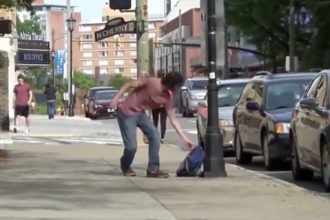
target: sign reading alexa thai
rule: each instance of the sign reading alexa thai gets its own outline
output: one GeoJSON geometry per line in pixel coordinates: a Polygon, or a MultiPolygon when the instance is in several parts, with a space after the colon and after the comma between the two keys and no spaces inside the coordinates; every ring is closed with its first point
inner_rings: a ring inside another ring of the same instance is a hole
{"type": "Polygon", "coordinates": [[[115,18],[113,19],[108,21],[103,29],[99,31],[95,32],[95,41],[99,41],[106,38],[116,35],[126,33],[136,33],[136,21],[130,21],[126,22],[123,18],[115,18]]]}

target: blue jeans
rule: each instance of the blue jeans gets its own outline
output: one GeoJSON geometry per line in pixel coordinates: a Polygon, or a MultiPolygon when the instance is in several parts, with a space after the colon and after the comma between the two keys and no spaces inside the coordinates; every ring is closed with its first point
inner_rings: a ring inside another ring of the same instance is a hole
{"type": "Polygon", "coordinates": [[[124,171],[128,171],[131,167],[137,148],[137,127],[139,127],[147,137],[149,141],[149,154],[148,171],[153,171],[158,170],[160,165],[159,158],[160,140],[160,136],[158,131],[154,125],[151,120],[146,114],[145,112],[132,115],[126,115],[122,110],[118,109],[117,112],[117,118],[119,126],[122,136],[125,148],[123,154],[120,161],[121,163],[121,169],[124,171]]]}
{"type": "Polygon", "coordinates": [[[56,111],[56,105],[55,100],[48,100],[47,103],[47,112],[48,116],[53,117],[55,115],[56,111]]]}

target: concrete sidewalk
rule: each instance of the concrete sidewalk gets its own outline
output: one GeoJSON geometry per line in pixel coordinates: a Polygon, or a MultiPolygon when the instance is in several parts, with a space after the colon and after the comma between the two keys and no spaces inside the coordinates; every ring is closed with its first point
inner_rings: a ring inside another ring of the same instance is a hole
{"type": "Polygon", "coordinates": [[[147,146],[140,146],[133,167],[137,172],[139,176],[127,178],[122,176],[119,169],[118,162],[122,152],[122,147],[91,145],[51,146],[41,145],[8,145],[0,160],[0,219],[26,219],[97,220],[101,219],[160,220],[210,220],[289,220],[293,219],[306,220],[329,220],[330,197],[323,197],[289,184],[285,184],[271,178],[259,176],[232,165],[226,165],[228,177],[211,179],[203,178],[177,178],[174,173],[180,161],[185,157],[186,153],[176,147],[163,145],[161,149],[162,168],[172,171],[170,179],[155,179],[145,178],[145,169],[147,162],[147,146]]]}

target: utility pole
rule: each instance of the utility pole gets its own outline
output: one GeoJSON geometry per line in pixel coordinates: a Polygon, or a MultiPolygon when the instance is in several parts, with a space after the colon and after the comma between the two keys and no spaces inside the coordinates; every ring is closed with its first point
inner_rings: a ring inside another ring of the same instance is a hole
{"type": "Polygon", "coordinates": [[[289,63],[289,70],[290,72],[294,72],[295,70],[295,29],[294,19],[295,9],[295,0],[290,0],[290,4],[289,8],[290,12],[289,29],[289,63]]]}
{"type": "MultiPolygon", "coordinates": [[[[216,62],[217,58],[216,48],[216,29],[217,25],[216,19],[216,0],[209,0],[206,0],[206,5],[207,30],[206,47],[207,63],[208,75],[209,79],[208,92],[208,113],[207,128],[205,138],[205,147],[206,157],[204,161],[204,177],[223,177],[227,176],[225,169],[225,165],[223,155],[223,138],[220,132],[218,124],[218,97],[217,76],[216,72],[217,66],[216,62]]],[[[222,1],[223,4],[223,0],[217,0],[217,1],[222,1]]]]}
{"type": "MultiPolygon", "coordinates": [[[[73,100],[71,100],[71,79],[71,74],[70,69],[71,71],[71,65],[72,65],[70,61],[69,60],[71,56],[71,50],[70,52],[71,45],[70,32],[68,27],[67,29],[67,49],[66,47],[67,53],[67,88],[67,96],[66,96],[68,100],[67,101],[67,115],[69,115],[69,107],[73,100]]],[[[66,20],[70,19],[71,17],[71,0],[67,0],[67,9],[66,20]]]]}
{"type": "Polygon", "coordinates": [[[148,39],[149,41],[148,30],[148,0],[136,0],[136,10],[137,32],[137,78],[138,80],[142,77],[149,75],[150,70],[149,69],[149,46],[148,39]]]}

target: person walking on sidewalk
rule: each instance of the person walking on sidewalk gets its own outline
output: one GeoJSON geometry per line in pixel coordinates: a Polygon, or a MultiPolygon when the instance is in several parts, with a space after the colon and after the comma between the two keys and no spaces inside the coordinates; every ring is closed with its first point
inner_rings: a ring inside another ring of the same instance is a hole
{"type": "Polygon", "coordinates": [[[167,115],[166,111],[164,107],[162,107],[158,108],[152,109],[152,116],[155,127],[158,129],[158,124],[160,118],[160,127],[161,143],[164,143],[164,139],[166,131],[166,125],[167,115]]]}
{"type": "Polygon", "coordinates": [[[49,119],[53,119],[55,115],[56,111],[56,88],[55,88],[52,80],[49,80],[44,89],[44,94],[46,95],[47,103],[47,109],[48,117],[49,119]]]}
{"type": "Polygon", "coordinates": [[[17,133],[17,126],[19,125],[20,117],[24,117],[25,119],[26,128],[25,133],[28,133],[30,130],[29,109],[30,104],[31,105],[33,95],[32,92],[31,88],[29,84],[25,82],[26,80],[25,76],[23,74],[19,74],[17,78],[18,82],[18,84],[14,86],[13,95],[13,100],[15,113],[14,128],[14,132],[17,133]]]}
{"type": "Polygon", "coordinates": [[[117,108],[117,119],[125,147],[124,150],[123,155],[120,160],[121,169],[124,176],[135,176],[136,174],[131,167],[137,148],[137,139],[136,135],[137,127],[139,127],[147,137],[149,142],[149,160],[147,170],[147,177],[162,178],[167,178],[170,176],[167,172],[160,169],[159,151],[160,147],[160,139],[159,132],[145,112],[147,110],[158,108],[164,106],[172,125],[188,147],[188,148],[192,149],[193,143],[184,133],[175,117],[175,114],[172,105],[172,92],[183,83],[183,78],[179,73],[171,72],[161,79],[154,77],[147,78],[141,81],[137,81],[126,83],[119,91],[113,99],[111,103],[111,108],[117,108]],[[130,91],[132,88],[133,90],[127,98],[119,105],[119,99],[124,93],[130,91]]]}

